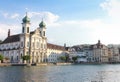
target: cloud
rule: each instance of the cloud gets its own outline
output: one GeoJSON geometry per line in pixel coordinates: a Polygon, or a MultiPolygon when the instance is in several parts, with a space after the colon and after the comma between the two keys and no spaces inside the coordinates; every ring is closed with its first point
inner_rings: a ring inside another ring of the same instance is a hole
{"type": "Polygon", "coordinates": [[[107,12],[108,16],[109,16],[114,19],[120,19],[120,0],[107,0],[99,5],[107,12]]]}
{"type": "MultiPolygon", "coordinates": [[[[106,14],[102,19],[102,16],[99,20],[98,18],[94,19],[74,20],[65,20],[63,21],[59,20],[60,16],[51,12],[47,11],[48,12],[28,12],[28,14],[31,19],[31,29],[34,30],[37,28],[42,19],[42,17],[47,26],[47,31],[48,41],[51,42],[59,44],[69,43],[73,45],[74,44],[91,43],[93,44],[97,42],[98,39],[102,40],[103,45],[104,44],[113,43],[119,44],[120,42],[120,37],[119,39],[120,31],[120,22],[119,24],[120,18],[120,1],[118,0],[107,0],[100,4],[101,9],[105,10],[100,12],[106,12],[106,14]],[[104,18],[107,17],[107,19],[104,18]]],[[[21,27],[20,23],[14,25],[14,23],[10,25],[3,24],[2,26],[0,23],[0,26],[5,27],[6,29],[2,28],[0,28],[0,32],[1,32],[6,35],[6,30],[7,28],[11,27],[15,27],[14,28],[10,28],[13,30],[14,34],[18,32],[21,32],[21,27]]],[[[12,16],[7,13],[3,15],[6,16],[4,17],[12,16]]],[[[3,37],[4,39],[4,35],[0,35],[3,37]]],[[[18,15],[21,16],[23,15],[18,15]]]]}
{"type": "Polygon", "coordinates": [[[12,19],[14,19],[19,17],[19,14],[17,13],[14,14],[9,17],[12,19]]]}
{"type": "MultiPolygon", "coordinates": [[[[120,0],[108,0],[104,1],[104,2],[100,4],[100,6],[104,11],[105,13],[106,11],[106,15],[102,18],[102,16],[100,19],[96,18],[97,19],[93,19],[85,20],[87,19],[81,20],[70,20],[57,22],[61,25],[57,26],[60,28],[54,28],[55,33],[52,35],[56,38],[58,38],[56,37],[62,38],[62,39],[57,41],[61,41],[64,42],[68,40],[73,44],[88,43],[93,43],[97,42],[98,39],[102,40],[102,43],[105,44],[113,43],[116,44],[120,44],[120,37],[119,39],[120,31],[120,22],[119,24],[120,18],[120,0]],[[58,32],[58,35],[54,35],[55,34],[57,34],[58,32]],[[56,30],[57,29],[59,30],[56,30]],[[63,31],[60,31],[61,30],[63,31]],[[64,38],[64,41],[63,39],[64,38]]],[[[51,33],[47,34],[50,35],[50,34],[51,33]]],[[[50,31],[52,31],[51,29],[50,31]]]]}
{"type": "MultiPolygon", "coordinates": [[[[31,23],[32,27],[37,27],[38,27],[40,22],[43,20],[47,25],[48,26],[55,26],[59,25],[58,20],[59,20],[59,16],[55,14],[54,14],[51,12],[28,12],[28,16],[30,17],[31,21],[32,25],[31,23]]],[[[35,28],[31,28],[33,29],[35,28]]]]}
{"type": "Polygon", "coordinates": [[[2,14],[4,18],[9,19],[15,19],[19,17],[20,15],[17,13],[9,14],[11,13],[1,12],[1,14],[2,14]]]}
{"type": "Polygon", "coordinates": [[[16,24],[8,24],[0,23],[1,28],[0,29],[0,34],[1,32],[0,39],[1,40],[3,40],[7,37],[8,29],[12,30],[11,31],[11,35],[12,35],[16,34],[21,33],[21,26],[20,26],[16,24]]]}
{"type": "Polygon", "coordinates": [[[6,19],[8,17],[8,13],[2,13],[2,14],[6,19]]]}
{"type": "Polygon", "coordinates": [[[31,18],[38,18],[39,20],[43,20],[42,19],[46,21],[48,23],[52,23],[56,22],[59,18],[59,16],[50,12],[29,12],[30,19],[31,18]]]}

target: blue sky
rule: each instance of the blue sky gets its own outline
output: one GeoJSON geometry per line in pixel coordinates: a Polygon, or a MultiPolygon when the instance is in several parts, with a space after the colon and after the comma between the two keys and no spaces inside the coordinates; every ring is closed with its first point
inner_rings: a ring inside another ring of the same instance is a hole
{"type": "Polygon", "coordinates": [[[31,31],[36,29],[42,19],[43,18],[47,26],[47,32],[48,42],[49,42],[62,45],[65,43],[68,45],[87,44],[92,44],[96,43],[99,38],[103,44],[112,44],[110,43],[116,44],[120,44],[120,39],[119,37],[120,33],[118,29],[120,28],[120,23],[119,25],[120,17],[120,0],[23,0],[5,0],[0,3],[0,31],[2,34],[1,36],[0,34],[0,39],[4,40],[7,36],[7,32],[10,27],[11,31],[11,35],[19,33],[21,33],[21,27],[22,29],[21,23],[26,11],[27,11],[29,16],[31,19],[31,28],[30,26],[31,31]]]}

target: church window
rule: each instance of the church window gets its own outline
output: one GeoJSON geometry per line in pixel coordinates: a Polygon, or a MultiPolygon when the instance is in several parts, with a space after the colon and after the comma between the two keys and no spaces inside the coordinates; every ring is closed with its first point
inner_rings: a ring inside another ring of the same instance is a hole
{"type": "Polygon", "coordinates": [[[34,52],[32,52],[32,55],[34,55],[34,52]]]}
{"type": "Polygon", "coordinates": [[[21,47],[23,47],[23,42],[21,42],[21,47]]]}
{"type": "Polygon", "coordinates": [[[41,48],[43,48],[43,44],[41,44],[41,48]]]}
{"type": "Polygon", "coordinates": [[[17,55],[17,61],[19,59],[17,55]]]}
{"type": "Polygon", "coordinates": [[[39,43],[38,41],[36,46],[37,46],[38,49],[39,47],[39,43]]]}
{"type": "Polygon", "coordinates": [[[24,27],[22,27],[22,33],[24,33],[24,27]]]}
{"type": "Polygon", "coordinates": [[[27,47],[29,47],[29,42],[27,42],[27,47]]]}
{"type": "Polygon", "coordinates": [[[44,48],[46,49],[46,44],[44,44],[44,48]]]}
{"type": "Polygon", "coordinates": [[[21,57],[22,59],[22,55],[21,53],[21,57]]]}
{"type": "Polygon", "coordinates": [[[26,55],[29,55],[29,52],[26,52],[26,55]]]}
{"type": "Polygon", "coordinates": [[[27,33],[29,33],[29,27],[27,27],[27,33]]]}
{"type": "Polygon", "coordinates": [[[43,33],[43,36],[45,36],[45,30],[43,33]]]}
{"type": "Polygon", "coordinates": [[[11,56],[11,62],[13,62],[13,56],[11,56]]]}
{"type": "Polygon", "coordinates": [[[42,35],[40,30],[40,37],[42,35]]]}
{"type": "Polygon", "coordinates": [[[37,57],[38,56],[38,52],[36,52],[37,57]]]}
{"type": "Polygon", "coordinates": [[[32,47],[34,47],[34,41],[32,44],[32,47]]]}

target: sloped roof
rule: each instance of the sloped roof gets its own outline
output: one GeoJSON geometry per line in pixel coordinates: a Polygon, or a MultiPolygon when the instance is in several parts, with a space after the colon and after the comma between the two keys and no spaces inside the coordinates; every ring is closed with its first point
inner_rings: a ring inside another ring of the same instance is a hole
{"type": "Polygon", "coordinates": [[[47,43],[47,48],[52,49],[60,50],[64,50],[66,49],[62,46],[49,43],[47,43]]]}
{"type": "Polygon", "coordinates": [[[8,43],[10,43],[20,41],[20,34],[16,34],[18,35],[13,35],[6,38],[1,44],[8,43]]]}

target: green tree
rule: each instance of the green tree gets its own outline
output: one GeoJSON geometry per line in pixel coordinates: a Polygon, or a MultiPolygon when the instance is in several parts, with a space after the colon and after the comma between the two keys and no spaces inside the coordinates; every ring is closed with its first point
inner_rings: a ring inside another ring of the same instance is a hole
{"type": "Polygon", "coordinates": [[[75,62],[78,58],[79,57],[76,56],[72,57],[72,60],[75,62]]]}
{"type": "Polygon", "coordinates": [[[4,58],[2,54],[0,54],[0,60],[4,60],[2,59],[4,58]]]}
{"type": "Polygon", "coordinates": [[[65,58],[66,56],[65,62],[69,62],[70,58],[69,60],[69,54],[67,53],[65,53],[65,58]]]}
{"type": "Polygon", "coordinates": [[[23,61],[25,61],[26,59],[26,61],[30,60],[30,56],[29,55],[25,55],[23,56],[22,57],[23,61]]]}
{"type": "Polygon", "coordinates": [[[63,61],[67,60],[66,59],[66,57],[64,56],[60,56],[60,59],[63,61]]]}

